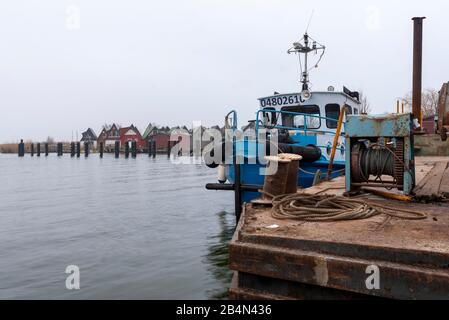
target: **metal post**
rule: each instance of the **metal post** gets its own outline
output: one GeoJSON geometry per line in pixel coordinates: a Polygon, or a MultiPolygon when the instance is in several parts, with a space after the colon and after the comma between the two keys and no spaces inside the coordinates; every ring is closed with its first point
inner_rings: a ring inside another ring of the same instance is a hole
{"type": "Polygon", "coordinates": [[[240,218],[242,210],[241,179],[241,167],[238,160],[237,153],[236,142],[236,138],[234,135],[233,140],[233,151],[234,173],[234,181],[235,179],[234,187],[235,209],[236,221],[238,222],[240,218]]]}
{"type": "Polygon", "coordinates": [[[37,157],[40,157],[41,151],[41,144],[39,143],[37,143],[37,157]]]}
{"type": "Polygon", "coordinates": [[[103,142],[100,142],[99,145],[99,152],[100,158],[103,158],[104,149],[104,145],[103,142]]]}
{"type": "Polygon", "coordinates": [[[422,94],[422,61],[423,39],[423,21],[426,17],[415,17],[412,19],[414,22],[414,37],[413,60],[413,76],[412,111],[414,119],[419,119],[421,127],[420,130],[422,130],[421,104],[422,94]]]}

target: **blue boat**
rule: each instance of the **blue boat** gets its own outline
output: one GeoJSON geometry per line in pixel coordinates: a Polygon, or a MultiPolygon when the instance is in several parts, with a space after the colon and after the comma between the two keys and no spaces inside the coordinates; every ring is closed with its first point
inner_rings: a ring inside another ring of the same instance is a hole
{"type": "MultiPolygon", "coordinates": [[[[281,94],[276,92],[272,95],[259,98],[259,108],[256,112],[256,117],[245,129],[254,129],[255,133],[251,139],[243,134],[244,138],[233,138],[233,159],[225,159],[219,164],[213,163],[210,167],[218,167],[219,173],[219,182],[223,185],[215,184],[209,184],[207,189],[224,190],[238,190],[242,193],[236,197],[236,207],[261,196],[257,190],[263,185],[265,176],[262,171],[267,164],[260,155],[260,150],[267,150],[267,143],[260,140],[262,130],[276,131],[278,136],[277,147],[281,152],[298,154],[302,156],[298,179],[298,188],[308,188],[326,178],[341,111],[345,107],[345,114],[343,118],[343,127],[339,137],[332,168],[331,179],[344,174],[345,162],[344,123],[347,114],[359,114],[361,110],[361,104],[358,92],[353,92],[344,87],[342,91],[337,91],[331,86],[325,91],[309,91],[309,73],[312,69],[317,67],[325,52],[325,47],[313,39],[306,33],[299,42],[295,42],[287,53],[296,54],[300,57],[302,91],[293,93],[281,94]],[[316,62],[309,68],[312,54],[316,56],[316,62]],[[237,166],[236,159],[244,159],[244,162],[237,166]]],[[[233,110],[225,118],[225,128],[231,130],[235,133],[239,131],[237,119],[237,111],[233,110]]]]}

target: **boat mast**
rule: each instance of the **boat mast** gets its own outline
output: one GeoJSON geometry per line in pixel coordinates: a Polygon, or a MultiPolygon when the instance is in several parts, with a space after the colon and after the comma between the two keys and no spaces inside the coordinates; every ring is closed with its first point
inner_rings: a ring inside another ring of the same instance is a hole
{"type": "Polygon", "coordinates": [[[288,54],[294,53],[299,55],[301,71],[302,72],[301,76],[302,90],[304,92],[309,92],[309,71],[313,68],[317,68],[319,63],[324,55],[325,51],[325,47],[309,36],[306,32],[301,40],[298,42],[293,43],[293,47],[288,50],[288,54]],[[309,53],[313,52],[317,55],[320,50],[321,54],[318,60],[313,67],[309,69],[308,64],[309,62],[308,58],[309,53]],[[304,69],[301,62],[301,61],[301,54],[304,54],[304,69]],[[312,46],[309,46],[311,39],[312,41],[312,46]],[[300,42],[303,41],[303,43],[300,42]]]}

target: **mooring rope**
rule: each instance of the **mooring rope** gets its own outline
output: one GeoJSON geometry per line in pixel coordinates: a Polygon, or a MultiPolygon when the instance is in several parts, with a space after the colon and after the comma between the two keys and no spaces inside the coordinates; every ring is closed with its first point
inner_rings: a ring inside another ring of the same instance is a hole
{"type": "Polygon", "coordinates": [[[340,196],[314,195],[301,194],[293,194],[278,196],[273,198],[273,206],[271,213],[272,217],[279,219],[290,219],[311,222],[329,222],[366,219],[380,215],[385,215],[389,218],[396,218],[406,220],[419,220],[427,218],[427,214],[420,212],[395,207],[391,208],[361,197],[351,198],[340,196]]]}

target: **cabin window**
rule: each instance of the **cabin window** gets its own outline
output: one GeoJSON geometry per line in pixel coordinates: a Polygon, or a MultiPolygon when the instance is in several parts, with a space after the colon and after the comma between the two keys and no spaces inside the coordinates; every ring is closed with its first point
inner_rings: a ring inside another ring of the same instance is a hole
{"type": "Polygon", "coordinates": [[[346,113],[347,115],[351,115],[353,114],[353,110],[351,106],[347,105],[345,105],[346,109],[346,113]]]}
{"type": "Polygon", "coordinates": [[[317,129],[321,127],[321,121],[319,117],[320,115],[320,108],[316,105],[305,105],[303,106],[296,106],[284,107],[280,110],[284,111],[305,114],[310,116],[299,115],[289,114],[282,114],[282,118],[283,126],[293,128],[301,128],[301,129],[305,128],[304,121],[306,121],[306,129],[317,129]]]}
{"type": "Polygon", "coordinates": [[[272,111],[277,111],[275,110],[277,109],[269,107],[271,108],[264,108],[263,117],[263,122],[265,126],[273,126],[277,125],[277,116],[276,112],[269,112],[272,111]]]}
{"type": "Polygon", "coordinates": [[[326,118],[326,126],[331,129],[336,129],[338,124],[338,120],[340,115],[340,106],[337,104],[328,104],[325,106],[326,118]]]}
{"type": "Polygon", "coordinates": [[[354,114],[357,115],[359,114],[359,112],[357,108],[354,108],[354,114]]]}

